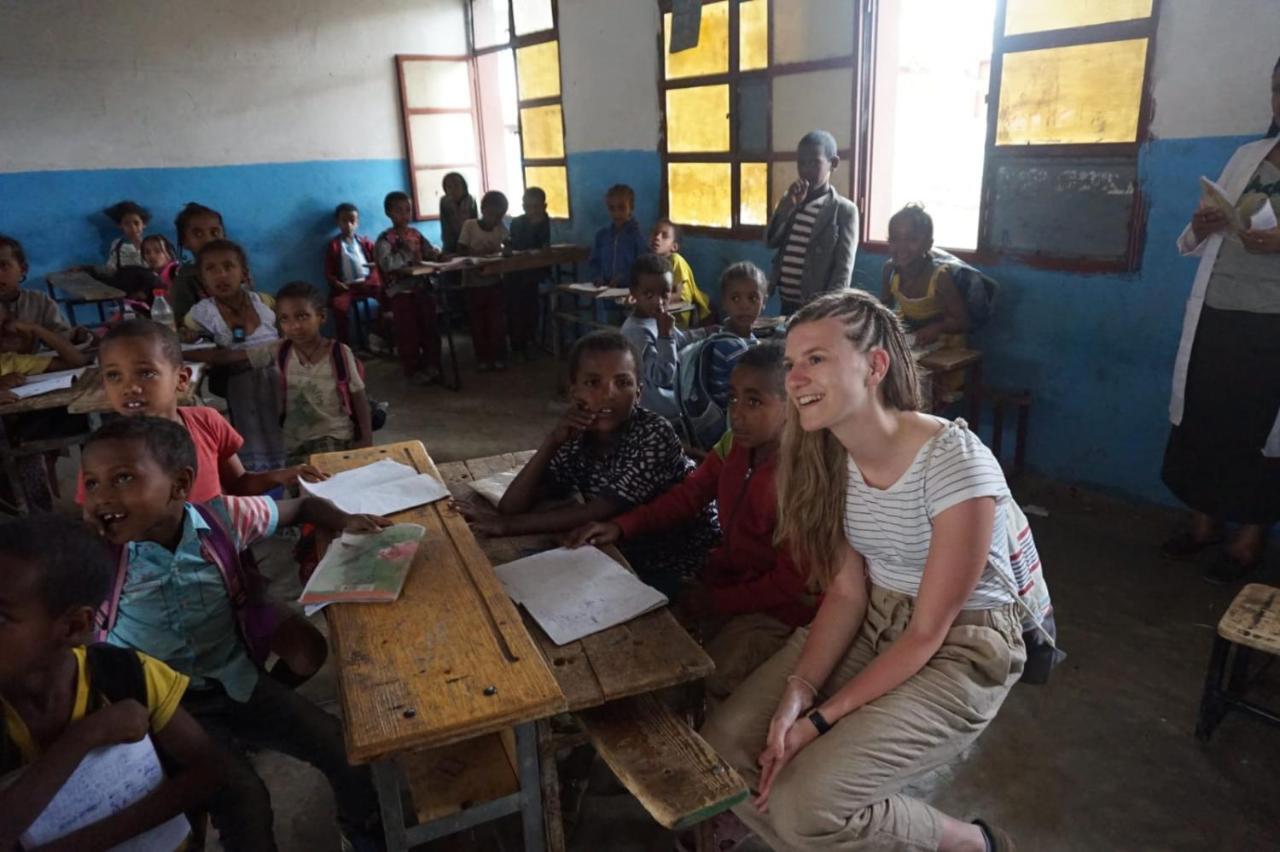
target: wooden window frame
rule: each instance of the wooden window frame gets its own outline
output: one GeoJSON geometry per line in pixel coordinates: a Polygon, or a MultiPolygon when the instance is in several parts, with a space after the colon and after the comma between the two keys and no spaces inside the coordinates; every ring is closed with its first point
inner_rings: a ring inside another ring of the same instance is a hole
{"type": "MultiPolygon", "coordinates": [[[[794,164],[794,151],[775,152],[772,131],[772,91],[774,78],[815,71],[848,68],[854,72],[851,137],[851,147],[838,150],[841,160],[851,168],[860,156],[865,143],[859,136],[859,117],[863,71],[858,55],[862,37],[863,15],[853,14],[853,55],[776,66],[774,53],[775,11],[776,0],[767,0],[767,61],[765,69],[739,70],[740,35],[740,0],[728,0],[728,72],[666,80],[665,35],[661,15],[672,11],[672,0],[658,0],[660,19],[657,37],[659,110],[661,115],[659,149],[661,164],[660,191],[660,210],[663,217],[669,216],[668,163],[731,163],[731,226],[727,228],[677,223],[682,233],[740,240],[762,240],[768,225],[745,225],[740,223],[740,176],[742,163],[766,162],[768,169],[766,180],[767,203],[766,222],[773,212],[772,200],[773,172],[779,163],[794,164]],[[667,144],[666,94],[668,90],[725,84],[729,87],[729,146],[726,152],[668,152],[667,144]],[[767,114],[765,152],[749,155],[738,151],[738,130],[735,116],[737,87],[740,80],[766,80],[767,114]]],[[[850,175],[851,192],[857,189],[856,172],[850,175]]],[[[724,0],[701,0],[703,6],[724,0]]]]}
{"type": "MultiPolygon", "coordinates": [[[[512,60],[516,65],[517,87],[517,103],[516,108],[520,137],[522,171],[531,167],[564,167],[566,177],[566,201],[569,206],[568,214],[564,217],[548,217],[555,221],[569,221],[572,217],[572,201],[569,189],[569,171],[567,163],[567,144],[565,148],[565,156],[558,158],[524,158],[524,143],[523,110],[527,108],[556,105],[561,106],[562,122],[562,134],[566,133],[563,100],[564,92],[563,53],[558,60],[560,79],[560,95],[528,99],[519,98],[519,70],[514,53],[521,48],[560,40],[559,27],[559,13],[557,0],[548,0],[551,6],[553,24],[551,28],[520,36],[516,35],[513,0],[502,0],[507,7],[509,34],[508,41],[479,48],[475,47],[473,0],[467,0],[465,7],[467,40],[472,69],[472,79],[476,80],[475,61],[479,57],[507,50],[512,50],[512,60]]],[[[482,128],[479,123],[478,90],[472,105],[477,109],[477,133],[483,138],[482,128]]],[[[484,164],[484,151],[481,145],[480,156],[484,164]]]]}

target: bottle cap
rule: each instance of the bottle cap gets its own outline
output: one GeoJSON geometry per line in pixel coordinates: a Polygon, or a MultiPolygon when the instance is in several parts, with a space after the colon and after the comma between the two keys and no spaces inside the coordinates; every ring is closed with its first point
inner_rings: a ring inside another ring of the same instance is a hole
{"type": "Polygon", "coordinates": [[[162,288],[158,288],[153,290],[153,296],[166,296],[166,290],[162,288]]]}

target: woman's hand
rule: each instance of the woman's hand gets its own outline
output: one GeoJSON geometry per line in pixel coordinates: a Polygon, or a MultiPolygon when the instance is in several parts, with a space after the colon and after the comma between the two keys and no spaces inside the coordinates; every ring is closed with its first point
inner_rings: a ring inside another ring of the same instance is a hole
{"type": "Polygon", "coordinates": [[[360,535],[375,533],[385,528],[392,526],[393,522],[389,519],[384,517],[370,514],[353,514],[348,516],[343,527],[344,532],[360,535]]]}
{"type": "Polygon", "coordinates": [[[797,680],[789,680],[770,724],[765,747],[758,760],[761,769],[760,788],[754,803],[761,812],[766,809],[768,796],[777,774],[808,741],[800,742],[801,734],[792,735],[791,730],[796,727],[801,715],[813,705],[814,696],[805,684],[797,680]]]}
{"type": "Polygon", "coordinates": [[[1264,230],[1249,230],[1241,233],[1241,241],[1248,252],[1263,254],[1280,253],[1280,227],[1264,230]]]}
{"type": "Polygon", "coordinates": [[[1201,242],[1213,234],[1223,230],[1227,225],[1227,219],[1224,213],[1216,207],[1205,206],[1196,210],[1192,218],[1191,227],[1197,242],[1201,242]]]}
{"type": "Polygon", "coordinates": [[[585,545],[602,546],[614,544],[622,538],[622,530],[618,524],[611,522],[594,522],[578,528],[570,533],[566,540],[566,546],[570,548],[577,548],[585,545]]]}
{"type": "Polygon", "coordinates": [[[570,440],[591,426],[596,419],[596,415],[590,413],[578,403],[573,402],[564,415],[549,434],[548,439],[557,448],[570,440]]]}

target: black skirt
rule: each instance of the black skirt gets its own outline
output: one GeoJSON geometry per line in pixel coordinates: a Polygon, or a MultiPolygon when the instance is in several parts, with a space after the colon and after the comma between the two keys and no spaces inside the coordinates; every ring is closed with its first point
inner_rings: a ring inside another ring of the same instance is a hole
{"type": "Polygon", "coordinates": [[[1218,310],[1206,306],[1202,309],[1189,360],[1182,422],[1170,431],[1161,477],[1174,494],[1190,508],[1226,522],[1269,525],[1280,519],[1280,459],[1267,459],[1260,454],[1280,409],[1280,315],[1218,310]]]}

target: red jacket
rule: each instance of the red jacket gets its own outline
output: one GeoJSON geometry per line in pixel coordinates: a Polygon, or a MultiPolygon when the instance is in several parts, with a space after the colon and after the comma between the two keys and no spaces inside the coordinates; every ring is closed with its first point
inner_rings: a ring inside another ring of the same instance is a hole
{"type": "MultiPolygon", "coordinates": [[[[324,264],[324,274],[332,292],[341,292],[342,276],[342,257],[341,236],[336,236],[329,243],[325,251],[324,264]]],[[[363,286],[366,290],[379,288],[381,283],[379,270],[375,262],[375,250],[373,242],[366,237],[357,234],[356,239],[366,259],[371,265],[367,271],[367,276],[363,286]]]]}
{"type": "Polygon", "coordinates": [[[805,578],[797,569],[786,552],[775,548],[772,540],[777,518],[775,484],[776,452],[753,470],[750,450],[732,444],[731,434],[713,449],[688,477],[655,499],[614,519],[628,538],[678,526],[695,519],[712,500],[716,500],[723,539],[709,554],[702,576],[717,612],[726,615],[763,612],[793,626],[807,625],[814,615],[805,578]]]}

